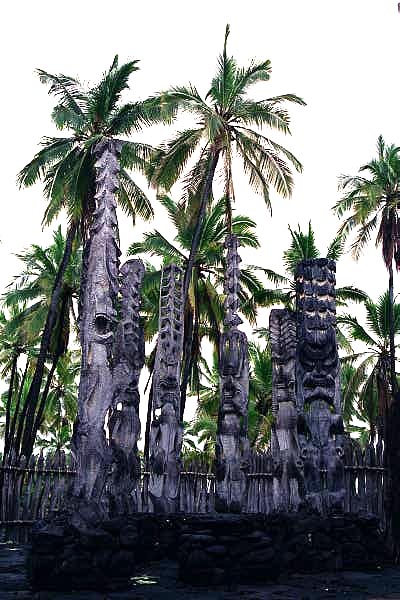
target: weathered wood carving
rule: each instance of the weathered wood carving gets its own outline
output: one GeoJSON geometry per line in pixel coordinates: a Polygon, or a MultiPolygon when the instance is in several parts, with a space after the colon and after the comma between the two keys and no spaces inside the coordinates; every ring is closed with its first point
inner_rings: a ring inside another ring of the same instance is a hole
{"type": "Polygon", "coordinates": [[[225,304],[224,332],[221,337],[219,354],[220,358],[220,402],[216,446],[216,510],[220,512],[241,512],[243,506],[246,487],[246,476],[244,471],[248,454],[247,420],[248,406],[249,373],[248,362],[248,348],[246,335],[237,328],[243,322],[237,313],[240,305],[239,297],[240,289],[239,280],[240,276],[238,248],[238,241],[235,235],[228,235],[225,244],[227,251],[227,261],[224,291],[226,295],[225,304]]]}
{"type": "Polygon", "coordinates": [[[181,451],[183,431],[180,416],[180,374],[183,343],[183,299],[182,295],[183,275],[182,269],[175,265],[170,265],[163,268],[160,291],[159,333],[156,354],[153,379],[153,419],[150,432],[150,468],[149,493],[155,512],[177,512],[179,504],[179,488],[181,464],[181,451]]]}
{"type": "Polygon", "coordinates": [[[112,405],[112,410],[109,422],[110,443],[113,454],[113,467],[111,491],[111,513],[128,514],[137,510],[140,491],[140,461],[137,444],[140,433],[139,404],[140,398],[138,388],[140,373],[144,363],[144,339],[143,330],[140,324],[140,308],[141,298],[140,293],[144,272],[143,261],[134,259],[126,262],[121,269],[122,280],[121,291],[122,298],[121,305],[121,317],[116,329],[114,345],[113,392],[112,405]]]}
{"type": "Polygon", "coordinates": [[[112,456],[105,434],[104,425],[107,412],[111,405],[113,393],[112,368],[112,353],[114,341],[114,330],[117,318],[116,305],[118,290],[118,261],[120,253],[117,243],[116,192],[118,188],[119,155],[120,145],[113,140],[104,139],[95,146],[96,191],[95,196],[96,206],[87,253],[87,267],[83,292],[80,337],[82,352],[77,421],[74,428],[73,447],[77,463],[77,474],[74,485],[74,496],[93,502],[100,508],[104,488],[108,474],[112,456]]]}
{"type": "Polygon", "coordinates": [[[298,421],[298,415],[296,405],[296,378],[295,380],[297,339],[296,330],[296,317],[294,313],[285,309],[275,309],[271,311],[269,320],[272,361],[272,407],[274,418],[271,439],[271,450],[274,464],[273,471],[274,476],[273,481],[274,504],[275,510],[297,511],[305,493],[304,482],[303,464],[301,458],[297,431],[298,421]]]}
{"type": "Polygon", "coordinates": [[[335,271],[335,263],[327,259],[312,259],[300,262],[296,271],[297,300],[298,340],[296,372],[298,408],[300,415],[299,437],[305,469],[305,474],[308,499],[313,507],[320,511],[342,509],[344,496],[343,437],[344,432],[341,411],[339,376],[339,363],[336,338],[335,271]]]}

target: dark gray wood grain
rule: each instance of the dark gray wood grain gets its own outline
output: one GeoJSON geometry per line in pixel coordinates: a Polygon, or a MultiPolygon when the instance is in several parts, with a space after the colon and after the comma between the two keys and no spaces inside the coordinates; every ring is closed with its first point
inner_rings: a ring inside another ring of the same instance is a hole
{"type": "Polygon", "coordinates": [[[332,260],[319,258],[306,260],[299,263],[296,274],[297,333],[298,339],[296,369],[297,391],[297,400],[300,422],[300,442],[305,471],[307,498],[313,508],[319,511],[342,510],[344,502],[344,477],[343,458],[344,432],[341,411],[339,365],[336,337],[335,264],[332,260]]]}
{"type": "Polygon", "coordinates": [[[112,454],[112,473],[110,487],[110,508],[111,514],[129,514],[138,510],[138,506],[140,494],[140,459],[137,444],[140,433],[140,425],[139,410],[140,398],[138,386],[141,370],[144,364],[144,336],[140,321],[141,287],[144,274],[144,266],[141,260],[134,259],[126,262],[121,269],[122,280],[121,289],[121,315],[115,334],[113,358],[113,393],[111,414],[109,420],[109,435],[112,454]]]}
{"type": "Polygon", "coordinates": [[[298,423],[298,416],[296,406],[296,352],[297,346],[296,323],[296,317],[294,313],[285,309],[275,309],[271,311],[269,320],[272,362],[272,407],[274,418],[271,435],[271,448],[274,477],[273,482],[274,504],[275,510],[296,511],[305,495],[303,462],[300,457],[300,451],[297,431],[298,423]]]}
{"type": "Polygon", "coordinates": [[[113,390],[112,355],[114,340],[114,332],[117,320],[116,304],[118,291],[118,262],[120,253],[117,242],[116,194],[118,187],[119,159],[120,145],[111,139],[103,139],[95,148],[96,191],[95,195],[96,205],[87,252],[87,266],[82,301],[80,337],[82,352],[77,421],[75,425],[72,445],[77,464],[77,474],[74,485],[74,497],[92,501],[98,508],[102,507],[102,498],[112,459],[112,453],[106,438],[104,425],[106,416],[112,404],[113,390]]]}
{"type": "Polygon", "coordinates": [[[153,397],[152,401],[153,417],[150,433],[150,462],[149,495],[155,512],[167,513],[177,511],[179,507],[179,494],[183,429],[180,417],[180,377],[183,343],[183,330],[184,326],[183,311],[183,272],[181,268],[172,264],[165,267],[162,272],[160,290],[159,331],[153,377],[153,397]]]}
{"type": "Polygon", "coordinates": [[[240,270],[239,265],[241,260],[238,254],[238,241],[235,235],[228,235],[225,244],[227,251],[225,283],[224,289],[226,296],[225,305],[224,331],[221,337],[219,353],[220,357],[220,402],[216,446],[216,495],[215,502],[216,510],[220,512],[241,512],[244,506],[246,489],[246,477],[245,470],[249,452],[247,425],[248,409],[249,374],[248,357],[248,347],[246,335],[237,328],[243,322],[237,313],[240,306],[239,298],[240,286],[240,270]]]}

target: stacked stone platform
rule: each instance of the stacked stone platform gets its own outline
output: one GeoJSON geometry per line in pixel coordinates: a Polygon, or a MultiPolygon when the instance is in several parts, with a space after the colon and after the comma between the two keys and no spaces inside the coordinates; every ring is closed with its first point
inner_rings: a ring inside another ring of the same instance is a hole
{"type": "Polygon", "coordinates": [[[31,548],[28,565],[30,581],[35,589],[56,589],[60,590],[83,589],[117,589],[126,587],[141,565],[167,558],[178,561],[180,580],[193,585],[215,585],[228,583],[273,581],[287,572],[305,573],[330,571],[375,569],[385,564],[389,558],[376,517],[350,514],[323,517],[310,513],[268,515],[166,515],[140,514],[94,523],[89,527],[75,527],[64,514],[36,523],[31,536],[31,548]]]}

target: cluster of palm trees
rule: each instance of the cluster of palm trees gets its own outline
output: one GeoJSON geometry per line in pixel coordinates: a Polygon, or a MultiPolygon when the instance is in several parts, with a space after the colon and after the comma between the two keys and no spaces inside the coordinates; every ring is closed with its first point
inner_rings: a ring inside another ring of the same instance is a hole
{"type": "MultiPolygon", "coordinates": [[[[205,98],[191,85],[175,87],[142,101],[123,103],[122,98],[139,61],[120,64],[117,56],[96,86],[85,87],[75,78],[38,71],[38,75],[56,101],[51,117],[63,137],[43,137],[40,150],[17,176],[21,187],[41,182],[47,203],[43,223],[50,226],[60,215],[68,216],[66,234],[57,229],[50,247],[32,246],[19,255],[23,268],[4,292],[0,320],[0,364],[7,389],[0,399],[0,436],[4,439],[3,455],[29,456],[36,447],[68,448],[76,407],[79,370],[78,334],[82,264],[94,211],[94,147],[102,138],[115,138],[122,142],[118,197],[119,206],[132,219],[151,220],[156,209],[134,179],[132,171],[143,173],[170,221],[170,239],[153,229],[131,244],[127,253],[145,259],[146,274],[143,286],[142,314],[148,346],[147,367],[152,373],[158,318],[158,298],[161,266],[173,262],[184,268],[185,334],[181,383],[182,419],[187,395],[197,398],[196,417],[185,428],[185,451],[189,456],[200,452],[212,461],[218,409],[218,350],[223,320],[224,238],[230,231],[238,236],[244,257],[247,249],[260,247],[254,220],[233,210],[235,203],[234,176],[246,175],[251,188],[263,197],[267,211],[271,211],[270,189],[287,198],[293,190],[293,170],[301,172],[301,164],[292,153],[269,137],[270,129],[290,135],[289,103],[304,104],[302,99],[291,93],[255,101],[248,95],[255,84],[270,80],[271,61],[254,62],[242,69],[227,52],[228,26],[217,69],[205,98]],[[185,112],[193,123],[156,148],[141,140],[146,126],[178,122],[185,112]],[[172,197],[177,182],[181,191],[179,198],[172,197]]],[[[339,261],[344,252],[348,234],[357,230],[351,247],[357,258],[375,228],[389,276],[389,289],[373,302],[365,292],[350,285],[338,289],[338,336],[342,357],[342,381],[345,423],[364,441],[374,438],[378,423],[386,418],[397,389],[395,354],[396,336],[400,331],[400,305],[394,301],[393,266],[400,267],[400,149],[378,139],[378,157],[360,169],[361,175],[341,178],[341,197],[333,210],[344,221],[324,255],[339,261]],[[352,301],[362,304],[366,313],[364,323],[351,314],[352,301]]],[[[289,246],[282,257],[286,272],[282,275],[262,265],[244,265],[241,272],[241,311],[255,337],[250,343],[251,384],[250,388],[249,433],[251,446],[262,449],[268,444],[271,425],[271,358],[267,329],[257,326],[257,318],[273,305],[293,307],[295,295],[294,273],[298,260],[320,256],[311,222],[307,231],[289,228],[289,246]]]]}

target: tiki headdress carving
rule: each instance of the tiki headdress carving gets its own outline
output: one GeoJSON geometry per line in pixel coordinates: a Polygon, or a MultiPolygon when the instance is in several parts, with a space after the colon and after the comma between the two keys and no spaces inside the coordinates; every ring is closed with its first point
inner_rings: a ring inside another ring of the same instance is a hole
{"type": "Polygon", "coordinates": [[[297,510],[304,494],[304,477],[297,432],[298,420],[298,414],[296,408],[296,380],[295,382],[297,341],[295,313],[285,309],[273,309],[270,314],[270,332],[272,363],[272,407],[274,418],[271,437],[271,449],[274,467],[274,506],[276,510],[297,510]]]}
{"type": "Polygon", "coordinates": [[[111,139],[104,139],[95,146],[96,191],[95,195],[96,207],[86,252],[85,279],[82,294],[82,310],[80,336],[82,349],[81,376],[79,389],[78,416],[74,434],[73,445],[77,457],[78,471],[74,487],[74,494],[100,503],[107,476],[107,470],[111,460],[111,453],[107,443],[104,428],[106,414],[111,404],[113,392],[112,373],[112,354],[114,339],[114,331],[117,319],[116,301],[119,287],[118,276],[118,262],[120,253],[117,242],[116,193],[118,186],[119,160],[120,145],[111,139]]]}
{"type": "Polygon", "coordinates": [[[240,258],[238,254],[238,241],[235,235],[229,235],[226,239],[225,246],[227,250],[227,260],[225,282],[225,316],[224,321],[225,329],[221,337],[219,353],[220,359],[220,403],[216,449],[217,476],[216,485],[216,509],[222,512],[227,511],[237,512],[241,511],[246,484],[244,470],[248,449],[247,428],[248,393],[249,382],[248,377],[248,349],[246,335],[237,326],[243,322],[237,313],[240,305],[239,297],[240,291],[240,258]]]}
{"type": "Polygon", "coordinates": [[[317,510],[329,509],[341,509],[343,502],[344,491],[343,454],[343,424],[341,412],[339,377],[339,363],[336,340],[335,275],[335,263],[327,259],[305,260],[299,264],[296,275],[297,291],[298,342],[296,375],[297,379],[297,397],[300,416],[300,442],[304,459],[308,498],[317,510]],[[325,486],[323,473],[325,469],[327,474],[325,486]]]}
{"type": "Polygon", "coordinates": [[[180,375],[184,328],[183,311],[183,272],[181,268],[175,265],[169,265],[163,268],[160,290],[159,321],[159,329],[153,378],[153,421],[151,427],[150,450],[151,475],[149,489],[154,508],[158,512],[173,512],[177,511],[181,461],[182,427],[180,417],[180,375]]]}

